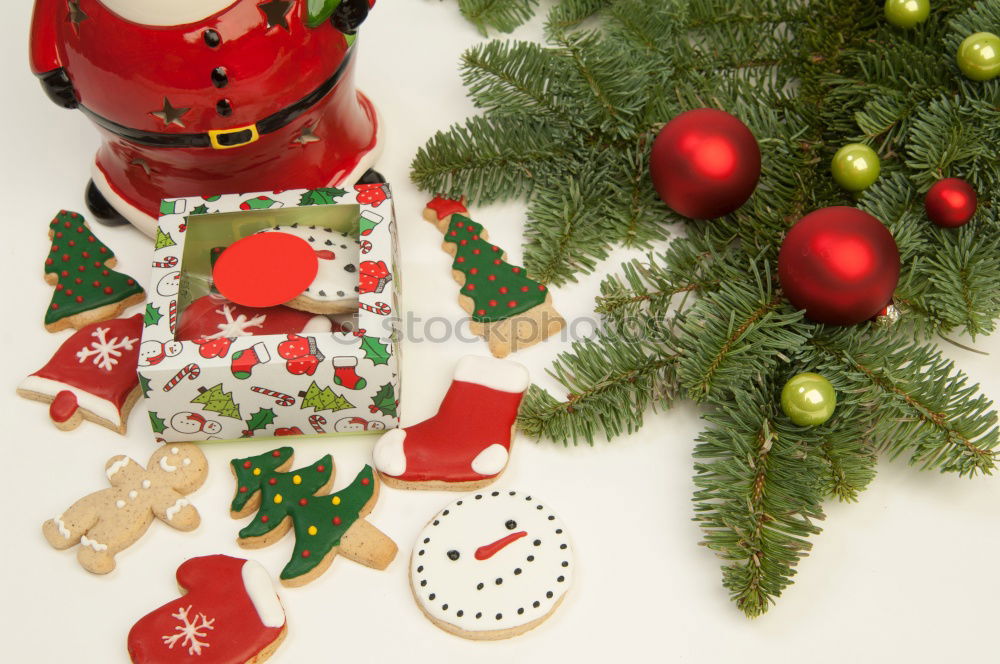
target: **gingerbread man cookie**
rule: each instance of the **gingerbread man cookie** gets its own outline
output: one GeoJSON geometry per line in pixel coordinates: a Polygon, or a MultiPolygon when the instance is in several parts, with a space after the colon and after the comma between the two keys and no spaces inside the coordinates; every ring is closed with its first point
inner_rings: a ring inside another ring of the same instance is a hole
{"type": "Polygon", "coordinates": [[[130,546],[144,534],[155,517],[176,529],[183,531],[194,530],[200,523],[200,515],[185,496],[197,490],[205,481],[208,470],[207,460],[199,448],[190,443],[162,447],[153,453],[146,468],[125,455],[114,456],[106,464],[106,473],[111,487],[91,494],[79,500],[57,518],[46,521],[43,525],[43,534],[51,546],[61,550],[80,544],[77,555],[80,565],[94,574],[106,574],[115,569],[115,555],[130,546]]]}
{"type": "Polygon", "coordinates": [[[286,226],[278,226],[261,230],[258,234],[277,232],[289,234],[306,241],[316,254],[318,261],[318,270],[315,278],[302,294],[285,304],[289,307],[317,314],[331,314],[348,313],[357,309],[359,288],[358,268],[359,252],[359,240],[347,234],[322,226],[301,226],[293,224],[286,226]]]}
{"type": "Polygon", "coordinates": [[[547,619],[560,605],[570,585],[573,567],[573,555],[565,527],[545,502],[532,495],[512,490],[499,490],[466,496],[452,503],[435,516],[419,535],[411,558],[410,577],[413,594],[420,608],[431,621],[444,630],[469,639],[494,640],[512,637],[532,629],[547,619]]]}
{"type": "Polygon", "coordinates": [[[287,632],[284,610],[267,573],[261,565],[255,562],[223,555],[212,555],[189,559],[176,570],[177,584],[187,593],[143,617],[130,630],[127,641],[128,651],[133,664],[178,664],[196,662],[203,664],[259,664],[269,658],[282,642],[287,632]]]}
{"type": "Polygon", "coordinates": [[[529,347],[559,332],[566,322],[553,306],[551,294],[544,285],[529,278],[524,268],[507,262],[507,255],[501,248],[490,243],[486,229],[470,218],[463,202],[435,197],[427,206],[423,216],[444,234],[442,248],[453,256],[452,276],[461,286],[459,297],[460,306],[471,315],[470,328],[472,333],[485,339],[493,356],[501,358],[512,352],[529,347]]]}

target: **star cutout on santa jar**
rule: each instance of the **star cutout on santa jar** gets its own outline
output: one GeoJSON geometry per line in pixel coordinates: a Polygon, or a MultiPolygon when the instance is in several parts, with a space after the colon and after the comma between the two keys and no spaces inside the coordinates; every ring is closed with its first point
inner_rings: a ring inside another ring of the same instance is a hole
{"type": "Polygon", "coordinates": [[[289,25],[286,17],[292,4],[290,0],[267,0],[269,1],[258,5],[258,9],[263,13],[267,21],[267,29],[279,26],[289,31],[289,25]]]}
{"type": "Polygon", "coordinates": [[[74,31],[79,35],[80,25],[81,23],[90,17],[80,9],[78,0],[68,0],[67,5],[68,16],[66,20],[73,24],[74,31]]]}
{"type": "Polygon", "coordinates": [[[149,113],[163,122],[165,126],[169,126],[175,124],[181,127],[185,126],[181,119],[191,108],[179,108],[172,105],[168,98],[164,97],[163,102],[163,108],[158,111],[152,111],[149,113]]]}

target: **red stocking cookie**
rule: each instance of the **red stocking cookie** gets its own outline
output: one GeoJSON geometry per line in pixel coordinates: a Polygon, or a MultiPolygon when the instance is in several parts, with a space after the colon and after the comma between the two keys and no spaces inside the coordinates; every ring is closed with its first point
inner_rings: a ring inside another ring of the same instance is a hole
{"type": "Polygon", "coordinates": [[[311,314],[282,306],[259,308],[248,307],[234,303],[220,296],[207,295],[193,301],[184,311],[180,320],[176,336],[176,340],[212,340],[254,335],[265,335],[295,333],[320,333],[332,331],[333,325],[329,318],[311,314]]]}
{"type": "Polygon", "coordinates": [[[129,632],[127,642],[129,655],[134,664],[177,664],[195,662],[202,664],[257,664],[269,658],[284,639],[287,629],[284,611],[267,572],[257,562],[221,555],[213,555],[189,559],[178,568],[176,574],[178,584],[187,594],[164,605],[140,619],[129,632]]]}
{"type": "Polygon", "coordinates": [[[16,390],[21,397],[50,404],[50,417],[61,430],[70,430],[78,426],[82,419],[87,419],[124,435],[129,412],[141,393],[136,372],[142,328],[142,314],[133,317],[100,322],[83,327],[64,342],[44,367],[25,379],[16,390]]]}
{"type": "Polygon", "coordinates": [[[528,371],[521,365],[511,361],[467,355],[457,365],[452,383],[436,415],[418,424],[402,429],[393,429],[382,435],[374,449],[374,463],[385,483],[396,488],[463,490],[484,486],[495,480],[507,465],[515,422],[523,394],[529,383],[528,371]]]}

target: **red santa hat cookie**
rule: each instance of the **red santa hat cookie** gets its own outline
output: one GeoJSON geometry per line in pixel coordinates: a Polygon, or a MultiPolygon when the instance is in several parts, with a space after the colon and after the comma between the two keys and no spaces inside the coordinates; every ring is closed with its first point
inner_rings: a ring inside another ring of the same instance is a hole
{"type": "Polygon", "coordinates": [[[128,635],[127,644],[129,654],[133,664],[174,664],[197,662],[201,664],[257,664],[269,658],[279,646],[286,635],[287,627],[284,611],[267,572],[256,562],[223,555],[212,555],[189,559],[176,570],[177,583],[187,593],[146,615],[133,626],[128,635]]]}
{"type": "Polygon", "coordinates": [[[132,317],[92,323],[80,329],[64,342],[44,367],[22,381],[16,392],[25,398],[50,404],[50,417],[60,430],[72,430],[84,419],[97,423],[121,434],[125,434],[128,415],[141,393],[136,372],[143,322],[141,313],[132,317]]]}
{"type": "Polygon", "coordinates": [[[560,605],[570,585],[573,571],[573,554],[565,527],[546,502],[534,495],[512,490],[498,490],[468,495],[452,503],[436,515],[419,535],[411,558],[410,577],[413,595],[424,614],[440,628],[465,638],[481,640],[494,640],[512,637],[534,628],[550,617],[560,605]]]}
{"type": "Polygon", "coordinates": [[[294,236],[306,242],[317,258],[317,269],[315,277],[297,297],[286,302],[287,306],[301,310],[321,314],[347,313],[357,310],[359,287],[358,262],[360,253],[360,241],[353,236],[322,226],[303,226],[294,224],[265,229],[258,232],[257,236],[273,233],[282,233],[294,236]]]}
{"type": "Polygon", "coordinates": [[[466,356],[460,360],[455,370],[453,380],[435,416],[412,426],[391,430],[381,436],[373,450],[374,464],[386,484],[396,488],[446,490],[467,490],[484,486],[494,481],[507,466],[517,414],[523,395],[530,382],[527,369],[516,362],[480,356],[466,356]]]}

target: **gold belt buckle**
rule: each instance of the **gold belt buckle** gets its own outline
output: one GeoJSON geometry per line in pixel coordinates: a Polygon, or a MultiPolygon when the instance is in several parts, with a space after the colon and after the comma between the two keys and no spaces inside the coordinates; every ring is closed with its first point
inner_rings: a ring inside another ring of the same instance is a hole
{"type": "Polygon", "coordinates": [[[246,126],[229,129],[219,130],[210,130],[207,132],[213,149],[222,150],[237,148],[256,142],[260,137],[256,124],[251,124],[246,126]],[[241,132],[250,131],[250,139],[229,145],[222,144],[219,140],[220,136],[226,136],[241,133],[241,132]]]}

